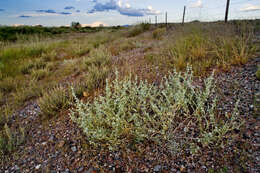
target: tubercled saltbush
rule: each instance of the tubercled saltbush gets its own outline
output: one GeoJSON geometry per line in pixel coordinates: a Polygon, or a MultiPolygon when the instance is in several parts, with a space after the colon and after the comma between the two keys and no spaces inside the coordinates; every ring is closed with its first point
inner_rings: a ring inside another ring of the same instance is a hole
{"type": "Polygon", "coordinates": [[[116,78],[110,83],[107,79],[104,94],[97,97],[92,101],[85,103],[76,97],[72,87],[72,93],[76,103],[70,111],[70,117],[83,131],[87,137],[87,140],[94,146],[105,146],[112,150],[126,147],[129,143],[148,142],[153,142],[157,144],[167,143],[171,145],[180,139],[190,143],[193,146],[199,143],[203,146],[216,145],[223,142],[221,141],[228,136],[233,129],[240,127],[242,123],[238,116],[237,106],[232,113],[221,116],[217,115],[217,96],[215,91],[214,74],[204,80],[204,87],[196,87],[192,84],[194,79],[191,67],[187,67],[187,69],[184,73],[173,71],[163,78],[159,87],[155,85],[131,76],[126,77],[120,81],[116,71],[116,78]]]}

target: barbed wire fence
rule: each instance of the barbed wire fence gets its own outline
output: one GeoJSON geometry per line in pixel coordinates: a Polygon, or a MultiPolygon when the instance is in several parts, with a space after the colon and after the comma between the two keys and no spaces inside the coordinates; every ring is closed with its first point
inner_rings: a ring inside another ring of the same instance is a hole
{"type": "MultiPolygon", "coordinates": [[[[182,23],[183,21],[183,12],[184,8],[183,8],[185,5],[185,15],[184,22],[201,21],[201,22],[218,21],[224,21],[225,19],[226,7],[226,3],[221,4],[217,3],[220,5],[214,6],[208,6],[192,7],[191,5],[187,4],[183,4],[183,7],[180,9],[175,9],[175,11],[169,10],[167,10],[158,15],[154,16],[151,16],[139,17],[138,16],[137,23],[143,23],[162,24],[167,22],[168,23],[182,23]],[[166,16],[167,13],[167,18],[166,16]]],[[[256,13],[256,11],[252,10],[253,11],[248,10],[248,11],[241,9],[251,0],[230,0],[229,9],[228,20],[248,20],[260,19],[260,13],[256,13]]]]}

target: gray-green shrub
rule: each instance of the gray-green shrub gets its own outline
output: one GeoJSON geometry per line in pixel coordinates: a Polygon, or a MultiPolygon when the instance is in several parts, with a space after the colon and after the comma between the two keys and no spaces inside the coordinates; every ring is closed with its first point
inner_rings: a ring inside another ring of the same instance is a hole
{"type": "Polygon", "coordinates": [[[105,145],[112,150],[126,147],[128,143],[133,143],[143,141],[152,141],[158,144],[162,143],[166,143],[170,144],[180,138],[184,138],[187,142],[192,141],[191,145],[199,143],[203,146],[216,145],[220,143],[232,130],[241,126],[241,122],[235,109],[231,116],[227,116],[220,121],[216,113],[217,97],[215,93],[215,87],[213,75],[204,80],[205,87],[201,88],[192,86],[193,78],[192,70],[188,68],[185,74],[178,73],[174,71],[164,78],[160,86],[150,84],[146,81],[138,80],[137,76],[134,80],[129,76],[120,81],[117,73],[116,78],[112,83],[107,80],[104,94],[97,97],[91,102],[84,103],[76,97],[72,88],[72,94],[76,102],[75,107],[70,110],[71,119],[79,125],[87,136],[89,142],[95,146],[105,145]],[[197,137],[192,136],[195,132],[197,137]]]}

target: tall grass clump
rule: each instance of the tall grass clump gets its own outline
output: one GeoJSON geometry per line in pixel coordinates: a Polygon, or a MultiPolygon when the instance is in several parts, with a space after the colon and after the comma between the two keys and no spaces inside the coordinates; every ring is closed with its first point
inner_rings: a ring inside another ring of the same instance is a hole
{"type": "Polygon", "coordinates": [[[117,73],[115,80],[110,83],[107,79],[104,94],[97,97],[92,101],[85,103],[76,97],[73,88],[71,93],[76,101],[74,107],[70,111],[71,118],[83,131],[87,135],[89,143],[95,146],[107,146],[109,149],[114,150],[127,147],[128,144],[135,144],[141,142],[151,142],[157,144],[168,144],[169,148],[172,143],[182,138],[186,139],[188,145],[193,144],[197,146],[208,147],[221,145],[226,137],[230,135],[233,129],[241,127],[241,123],[236,110],[225,116],[219,116],[217,113],[217,97],[215,93],[215,87],[213,75],[203,81],[205,85],[203,88],[196,87],[192,85],[193,79],[192,71],[189,67],[184,75],[175,71],[164,77],[163,82],[158,86],[138,79],[137,76],[134,80],[131,76],[120,80],[117,73]]]}
{"type": "Polygon", "coordinates": [[[20,145],[24,142],[25,138],[25,129],[20,127],[18,130],[14,130],[10,128],[9,128],[7,124],[6,125],[5,123],[4,128],[1,132],[0,130],[0,158],[3,157],[4,157],[4,155],[11,152],[16,149],[16,147],[20,145]]]}
{"type": "Polygon", "coordinates": [[[86,66],[87,69],[91,66],[93,65],[99,67],[106,66],[111,64],[111,55],[109,51],[105,48],[102,45],[102,47],[95,49],[91,52],[89,56],[85,58],[84,62],[86,66]]]}
{"type": "Polygon", "coordinates": [[[43,119],[47,118],[51,118],[53,117],[63,110],[69,108],[70,103],[72,100],[71,94],[69,93],[68,92],[66,88],[62,86],[57,86],[52,89],[43,93],[43,96],[39,99],[38,103],[41,110],[41,115],[43,119]]]}
{"type": "Polygon", "coordinates": [[[86,57],[84,61],[84,69],[87,69],[88,73],[86,80],[86,84],[88,89],[88,91],[92,91],[95,89],[103,87],[106,79],[108,76],[111,70],[112,60],[111,55],[109,51],[103,47],[101,47],[99,48],[94,50],[90,53],[89,57],[86,57]]]}

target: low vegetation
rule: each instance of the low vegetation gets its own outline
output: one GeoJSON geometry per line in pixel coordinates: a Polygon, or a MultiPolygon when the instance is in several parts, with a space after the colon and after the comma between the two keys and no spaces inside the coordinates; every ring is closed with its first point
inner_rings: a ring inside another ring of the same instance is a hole
{"type": "Polygon", "coordinates": [[[199,146],[207,147],[223,145],[229,141],[223,139],[231,139],[233,129],[239,129],[242,124],[236,108],[231,112],[222,117],[217,114],[217,105],[218,99],[215,93],[215,87],[213,75],[204,80],[205,87],[203,89],[192,86],[193,78],[192,71],[188,68],[185,74],[178,73],[175,71],[168,76],[164,77],[162,84],[157,86],[135,78],[127,77],[121,81],[116,73],[116,79],[111,83],[107,80],[105,91],[104,95],[96,97],[93,102],[84,103],[76,97],[74,89],[72,93],[76,101],[75,108],[71,110],[71,119],[81,127],[87,136],[90,143],[95,146],[107,146],[110,150],[121,148],[125,148],[129,143],[133,144],[135,143],[151,141],[158,144],[163,143],[169,143],[169,146],[180,137],[184,138],[191,146],[195,145],[199,151],[199,146]],[[196,134],[196,137],[188,134],[196,134]]]}
{"type": "Polygon", "coordinates": [[[71,94],[69,94],[67,90],[62,86],[57,86],[55,87],[49,91],[44,93],[42,97],[39,100],[39,105],[41,109],[41,114],[43,119],[50,118],[54,117],[55,116],[60,112],[69,108],[70,102],[72,101],[71,94]]]}
{"type": "MultiPolygon", "coordinates": [[[[32,102],[40,106],[40,119],[52,121],[55,116],[66,116],[69,112],[71,118],[87,137],[88,146],[96,151],[102,148],[112,150],[135,151],[139,147],[152,144],[166,149],[168,153],[173,155],[181,151],[189,150],[194,156],[206,148],[212,151],[227,148],[235,141],[242,128],[244,123],[238,111],[239,99],[232,109],[224,115],[217,107],[220,100],[215,83],[214,74],[228,70],[232,66],[244,64],[259,51],[259,46],[254,41],[254,35],[259,25],[252,20],[247,23],[234,21],[226,24],[220,22],[212,23],[188,23],[183,26],[179,24],[155,25],[144,23],[129,27],[120,27],[84,28],[78,25],[73,27],[48,28],[39,26],[35,27],[0,27],[0,156],[6,156],[15,151],[16,147],[22,144],[26,138],[25,128],[19,128],[19,121],[10,123],[14,113],[32,102]],[[202,82],[202,86],[196,84],[198,80],[202,82]]],[[[256,76],[260,80],[260,72],[259,67],[256,76]]],[[[32,128],[29,123],[28,128],[32,128]]]]}
{"type": "Polygon", "coordinates": [[[1,132],[0,130],[0,158],[2,159],[4,156],[5,155],[15,150],[17,146],[21,145],[24,142],[25,138],[25,129],[20,127],[18,130],[14,130],[9,128],[7,124],[6,125],[5,123],[4,128],[1,132]]]}
{"type": "MultiPolygon", "coordinates": [[[[164,48],[157,51],[153,53],[148,53],[145,58],[151,63],[156,64],[160,64],[163,68],[168,67],[169,69],[173,67],[179,70],[184,70],[188,64],[192,64],[195,74],[199,75],[203,74],[207,74],[208,70],[213,67],[217,67],[221,69],[228,69],[232,65],[239,65],[244,64],[254,55],[257,50],[256,46],[252,43],[253,35],[253,30],[249,27],[245,29],[240,33],[236,32],[237,25],[229,25],[225,27],[230,31],[227,33],[222,31],[217,24],[213,26],[215,28],[213,33],[213,27],[205,25],[206,26],[194,25],[192,23],[189,29],[176,28],[176,29],[169,32],[171,33],[169,39],[164,41],[162,44],[164,48]]],[[[153,34],[153,38],[158,37],[156,33],[160,31],[155,30],[153,34]]]]}

